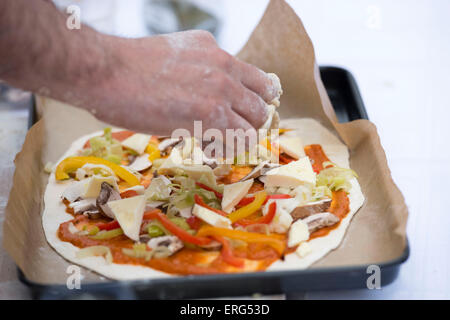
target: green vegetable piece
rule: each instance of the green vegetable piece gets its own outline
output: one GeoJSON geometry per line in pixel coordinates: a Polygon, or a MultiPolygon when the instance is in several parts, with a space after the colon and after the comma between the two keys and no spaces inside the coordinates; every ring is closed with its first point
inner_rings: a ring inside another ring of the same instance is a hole
{"type": "Polygon", "coordinates": [[[115,237],[119,236],[123,234],[123,230],[121,228],[117,228],[112,230],[106,231],[102,231],[91,237],[93,239],[98,240],[102,240],[111,239],[115,237]]]}
{"type": "Polygon", "coordinates": [[[164,236],[165,234],[165,232],[158,226],[154,224],[150,224],[147,229],[147,231],[150,237],[155,237],[164,236]]]}
{"type": "Polygon", "coordinates": [[[189,224],[185,221],[187,220],[181,217],[171,217],[173,218],[169,218],[169,220],[179,227],[186,231],[190,230],[189,224]]]}

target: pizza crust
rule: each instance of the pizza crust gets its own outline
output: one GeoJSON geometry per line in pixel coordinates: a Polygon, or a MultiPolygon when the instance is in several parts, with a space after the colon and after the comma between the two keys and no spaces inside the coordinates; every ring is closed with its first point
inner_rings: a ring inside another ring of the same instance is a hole
{"type": "MultiPolygon", "coordinates": [[[[48,242],[59,254],[69,261],[85,267],[111,279],[125,280],[167,278],[174,276],[148,267],[120,264],[107,264],[103,257],[92,257],[80,259],[75,256],[79,248],[68,242],[61,241],[57,235],[60,224],[73,219],[73,215],[67,214],[65,206],[62,202],[60,196],[71,181],[56,181],[54,171],[50,176],[44,197],[44,209],[42,220],[45,235],[48,242]]],[[[293,270],[306,268],[324,256],[339,245],[353,216],[362,205],[364,201],[364,197],[356,179],[352,179],[352,188],[349,195],[350,203],[350,212],[341,222],[339,227],[333,230],[326,236],[309,241],[312,252],[302,259],[294,253],[286,256],[285,261],[277,261],[269,267],[266,271],[293,270]]],[[[336,137],[316,121],[312,119],[292,119],[280,122],[282,127],[296,129],[285,134],[288,135],[300,135],[305,145],[312,144],[321,144],[325,152],[331,161],[342,167],[349,167],[349,154],[346,146],[336,137]]],[[[86,140],[94,136],[102,135],[102,130],[82,137],[74,142],[63,156],[59,159],[58,163],[65,158],[74,154],[83,147],[86,140]]]]}

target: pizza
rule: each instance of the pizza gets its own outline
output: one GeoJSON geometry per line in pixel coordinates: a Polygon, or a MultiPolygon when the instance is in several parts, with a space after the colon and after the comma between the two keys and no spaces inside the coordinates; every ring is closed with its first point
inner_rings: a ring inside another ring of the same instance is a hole
{"type": "Polygon", "coordinates": [[[325,256],[330,251],[338,247],[353,216],[365,201],[355,172],[349,168],[349,150],[337,137],[313,119],[289,119],[280,122],[280,135],[274,139],[267,139],[257,145],[258,151],[253,159],[247,154],[235,158],[233,164],[204,156],[201,142],[193,138],[174,138],[151,135],[114,128],[108,128],[76,139],[51,171],[44,198],[43,227],[48,243],[64,258],[109,278],[122,280],[167,277],[177,275],[202,275],[207,274],[304,269],[325,256]]]}

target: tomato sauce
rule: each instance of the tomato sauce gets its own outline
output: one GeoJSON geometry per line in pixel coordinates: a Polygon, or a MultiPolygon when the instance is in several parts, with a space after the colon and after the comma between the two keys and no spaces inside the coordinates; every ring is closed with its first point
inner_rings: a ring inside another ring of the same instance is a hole
{"type": "MultiPolygon", "coordinates": [[[[69,242],[80,248],[98,245],[110,247],[114,263],[122,264],[143,265],[166,273],[183,275],[196,274],[207,274],[231,272],[256,271],[262,271],[266,269],[274,262],[281,258],[280,254],[274,249],[266,244],[250,243],[233,248],[233,255],[246,260],[243,268],[236,268],[226,263],[221,256],[221,251],[206,251],[194,246],[188,246],[169,257],[146,260],[129,256],[123,253],[121,249],[133,247],[134,241],[123,235],[108,240],[93,239],[89,236],[70,233],[69,226],[71,222],[79,230],[83,230],[84,226],[108,221],[104,219],[89,219],[82,215],[74,215],[73,211],[68,206],[68,202],[64,201],[67,208],[67,212],[73,215],[74,219],[61,224],[58,230],[58,236],[63,241],[69,242]]],[[[337,191],[332,193],[332,201],[328,211],[342,219],[349,213],[349,199],[345,191],[337,191]]],[[[322,163],[329,160],[319,145],[305,146],[305,152],[313,162],[313,168],[318,172],[323,169],[322,163]]],[[[220,183],[230,184],[238,181],[252,171],[252,166],[233,166],[230,174],[221,179],[220,183]]],[[[310,240],[319,237],[326,236],[332,230],[339,226],[340,222],[330,227],[325,227],[310,234],[310,240]]],[[[254,193],[264,189],[263,183],[255,182],[248,193],[254,193]]],[[[122,140],[134,133],[127,131],[121,131],[122,135],[114,138],[122,140]]],[[[151,181],[150,170],[144,174],[147,182],[151,181]]],[[[297,247],[286,249],[285,255],[294,252],[297,247]]],[[[251,217],[256,218],[262,214],[260,210],[251,217]]]]}

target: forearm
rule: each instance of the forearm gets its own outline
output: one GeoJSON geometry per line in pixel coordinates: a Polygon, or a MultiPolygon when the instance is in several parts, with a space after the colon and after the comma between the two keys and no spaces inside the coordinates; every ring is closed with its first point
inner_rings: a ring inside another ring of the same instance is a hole
{"type": "Polygon", "coordinates": [[[215,128],[224,131],[228,128],[247,129],[260,128],[270,116],[265,102],[271,103],[279,97],[281,90],[280,84],[259,69],[238,60],[219,48],[212,35],[206,32],[194,31],[137,39],[127,39],[103,35],[84,25],[79,29],[70,30],[66,25],[67,17],[56,9],[49,0],[0,0],[0,78],[15,86],[87,109],[104,121],[118,126],[161,134],[170,134],[175,128],[186,128],[193,131],[194,120],[204,120],[203,129],[215,128]]]}
{"type": "Polygon", "coordinates": [[[107,79],[111,70],[108,46],[110,37],[98,33],[85,25],[80,29],[69,30],[66,26],[66,16],[57,10],[51,2],[40,0],[2,0],[0,6],[0,78],[15,86],[65,101],[79,105],[84,105],[82,97],[92,90],[92,83],[99,84],[107,79]]]}

